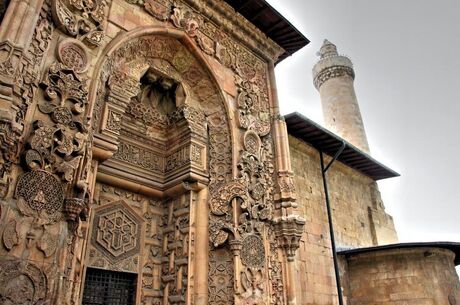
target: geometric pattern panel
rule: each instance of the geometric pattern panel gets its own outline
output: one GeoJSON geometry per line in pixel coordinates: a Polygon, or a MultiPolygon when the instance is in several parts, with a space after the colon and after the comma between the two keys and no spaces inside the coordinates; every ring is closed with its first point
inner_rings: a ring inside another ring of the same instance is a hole
{"type": "Polygon", "coordinates": [[[140,250],[141,229],[142,219],[123,202],[119,202],[110,204],[97,210],[93,221],[92,244],[104,254],[110,261],[115,262],[119,261],[134,255],[139,254],[140,250]]]}

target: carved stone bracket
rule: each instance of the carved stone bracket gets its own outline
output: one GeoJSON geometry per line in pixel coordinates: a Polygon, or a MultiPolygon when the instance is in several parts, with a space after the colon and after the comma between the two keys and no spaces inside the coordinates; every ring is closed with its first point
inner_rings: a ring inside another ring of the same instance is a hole
{"type": "Polygon", "coordinates": [[[273,221],[275,228],[275,232],[279,245],[285,252],[288,261],[294,261],[295,253],[299,246],[299,242],[303,233],[303,229],[305,224],[305,220],[301,217],[297,215],[290,215],[290,216],[275,218],[273,221]]]}

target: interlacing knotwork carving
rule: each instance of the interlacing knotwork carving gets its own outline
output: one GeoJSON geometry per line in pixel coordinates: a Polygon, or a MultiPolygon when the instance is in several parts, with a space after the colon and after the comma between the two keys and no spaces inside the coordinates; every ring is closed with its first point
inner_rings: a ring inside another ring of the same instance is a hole
{"type": "Polygon", "coordinates": [[[117,262],[131,256],[139,254],[142,219],[132,211],[128,207],[124,202],[115,203],[102,207],[96,211],[93,223],[92,241],[93,245],[103,253],[110,261],[117,262]]]}
{"type": "Polygon", "coordinates": [[[16,188],[16,196],[19,200],[18,205],[26,216],[34,216],[44,218],[46,214],[50,217],[60,211],[64,202],[64,190],[62,185],[58,179],[51,174],[43,170],[35,170],[24,173],[18,180],[16,188]],[[24,206],[21,200],[24,200],[24,206]]]}
{"type": "Polygon", "coordinates": [[[84,0],[52,0],[52,10],[54,20],[58,27],[67,34],[80,40],[84,41],[93,46],[99,46],[104,38],[103,23],[106,17],[106,12],[107,0],[94,0],[90,1],[84,0]]]}
{"type": "Polygon", "coordinates": [[[165,219],[163,231],[163,254],[166,259],[162,265],[162,271],[161,275],[163,287],[163,295],[168,295],[167,304],[186,305],[186,300],[188,277],[188,258],[190,242],[189,238],[190,222],[189,216],[190,198],[190,193],[185,194],[167,202],[166,205],[168,207],[167,214],[164,215],[165,219]]]}
{"type": "Polygon", "coordinates": [[[250,268],[260,268],[264,267],[265,259],[265,255],[264,244],[262,238],[256,234],[247,234],[242,241],[241,256],[242,263],[246,266],[250,268]]]}

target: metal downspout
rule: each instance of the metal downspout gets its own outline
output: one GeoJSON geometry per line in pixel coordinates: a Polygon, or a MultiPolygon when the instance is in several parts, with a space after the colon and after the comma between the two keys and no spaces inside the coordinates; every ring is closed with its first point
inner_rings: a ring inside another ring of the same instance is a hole
{"type": "Polygon", "coordinates": [[[332,215],[330,206],[330,202],[327,183],[326,174],[327,171],[333,163],[341,154],[346,147],[346,143],[342,141],[342,146],[337,152],[329,163],[325,168],[324,163],[323,153],[319,148],[318,150],[320,157],[322,176],[325,195],[326,204],[328,220],[330,233],[331,244],[336,281],[339,305],[343,305],[343,298],[339,270],[336,249],[335,238],[333,226],[332,215]]]}

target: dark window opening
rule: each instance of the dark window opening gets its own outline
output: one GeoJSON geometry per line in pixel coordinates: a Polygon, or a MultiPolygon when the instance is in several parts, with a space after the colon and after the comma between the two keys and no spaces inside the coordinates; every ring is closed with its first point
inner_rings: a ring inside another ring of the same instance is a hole
{"type": "Polygon", "coordinates": [[[0,0],[0,23],[2,22],[7,9],[10,2],[10,0],[0,0]]]}
{"type": "Polygon", "coordinates": [[[103,270],[91,268],[87,268],[82,305],[134,305],[135,301],[136,285],[137,275],[128,273],[103,270]]]}

